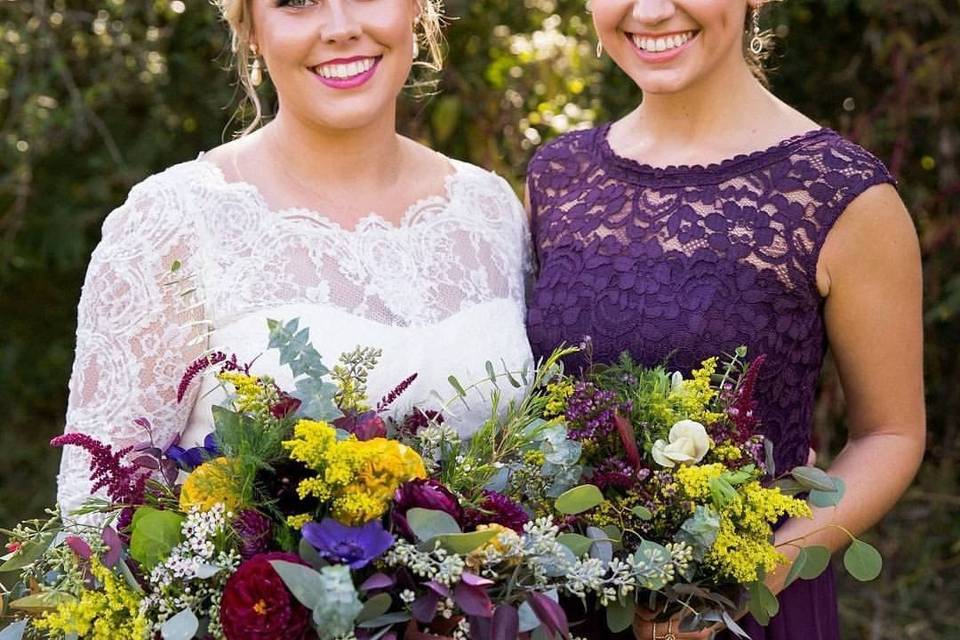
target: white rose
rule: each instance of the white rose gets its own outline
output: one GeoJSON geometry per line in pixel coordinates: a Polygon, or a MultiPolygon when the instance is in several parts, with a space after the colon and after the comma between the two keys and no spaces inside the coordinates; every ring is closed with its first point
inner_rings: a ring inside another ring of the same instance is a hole
{"type": "Polygon", "coordinates": [[[659,439],[653,444],[652,455],[655,461],[660,465],[667,468],[672,468],[679,464],[700,462],[709,450],[710,446],[710,440],[705,428],[702,424],[691,420],[684,420],[674,424],[669,433],[669,442],[659,439]]]}

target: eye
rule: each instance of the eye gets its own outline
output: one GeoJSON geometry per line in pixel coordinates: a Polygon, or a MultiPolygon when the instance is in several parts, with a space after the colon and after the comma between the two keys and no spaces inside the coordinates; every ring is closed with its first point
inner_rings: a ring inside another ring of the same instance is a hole
{"type": "Polygon", "coordinates": [[[279,7],[304,8],[315,4],[318,2],[315,0],[277,0],[276,6],[279,7]]]}

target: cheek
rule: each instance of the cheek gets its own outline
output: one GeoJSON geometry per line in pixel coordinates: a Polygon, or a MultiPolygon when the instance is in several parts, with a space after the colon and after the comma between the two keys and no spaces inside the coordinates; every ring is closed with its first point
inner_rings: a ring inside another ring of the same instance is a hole
{"type": "Polygon", "coordinates": [[[596,31],[601,37],[610,35],[614,33],[625,18],[629,13],[631,3],[623,0],[594,0],[592,4],[592,17],[596,31]]]}

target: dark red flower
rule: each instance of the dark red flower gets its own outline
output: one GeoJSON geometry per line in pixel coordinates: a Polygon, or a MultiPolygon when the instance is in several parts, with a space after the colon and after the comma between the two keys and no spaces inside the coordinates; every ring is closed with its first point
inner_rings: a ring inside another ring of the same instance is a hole
{"type": "Polygon", "coordinates": [[[246,560],[265,552],[269,549],[273,538],[271,519],[256,510],[243,510],[233,524],[234,530],[240,539],[240,553],[242,558],[246,560]]]}
{"type": "Polygon", "coordinates": [[[392,514],[393,521],[400,533],[409,537],[413,535],[407,523],[405,515],[408,510],[414,508],[421,508],[445,512],[452,516],[459,524],[463,524],[464,513],[457,498],[452,492],[439,482],[433,479],[415,479],[400,486],[395,493],[392,514]]]}
{"type": "Polygon", "coordinates": [[[514,530],[518,533],[522,533],[524,525],[530,520],[529,514],[524,510],[522,506],[502,494],[485,489],[484,496],[477,509],[468,510],[465,517],[467,528],[473,529],[482,524],[491,524],[495,523],[514,530]]]}
{"type": "Polygon", "coordinates": [[[300,640],[307,638],[311,630],[309,623],[311,612],[295,599],[270,563],[271,560],[281,560],[298,564],[304,564],[296,554],[282,552],[275,552],[258,555],[242,563],[226,583],[221,604],[220,619],[227,640],[273,640],[277,638],[300,640]]]}

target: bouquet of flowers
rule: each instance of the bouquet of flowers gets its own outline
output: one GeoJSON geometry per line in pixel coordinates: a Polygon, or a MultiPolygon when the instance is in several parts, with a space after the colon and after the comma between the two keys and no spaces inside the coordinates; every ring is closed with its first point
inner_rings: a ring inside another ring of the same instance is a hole
{"type": "MultiPolygon", "coordinates": [[[[843,496],[844,483],[809,465],[775,476],[772,444],[760,434],[753,391],[764,358],[747,361],[745,348],[724,359],[710,357],[687,379],[662,367],[642,367],[625,354],[613,366],[592,366],[583,376],[562,378],[550,383],[546,417],[565,422],[569,436],[583,447],[584,484],[573,490],[582,498],[574,516],[566,523],[594,558],[601,559],[604,569],[589,586],[605,611],[609,629],[619,632],[630,627],[638,610],[645,609],[665,621],[680,612],[686,614],[681,631],[696,630],[721,622],[739,636],[749,638],[736,622],[737,613],[749,610],[762,625],[778,612],[778,601],[763,582],[765,575],[787,561],[774,542],[774,526],[785,517],[811,517],[811,506],[835,506],[843,496]]],[[[856,579],[871,580],[880,572],[881,558],[874,548],[852,536],[853,543],[844,556],[844,565],[856,579]]],[[[785,580],[813,579],[827,568],[831,553],[824,547],[804,546],[785,580]]]]}
{"type": "Polygon", "coordinates": [[[79,446],[89,452],[93,492],[105,491],[106,497],[92,496],[78,512],[23,523],[7,533],[10,543],[0,571],[17,573],[19,582],[3,601],[16,618],[1,637],[80,638],[244,639],[305,638],[501,638],[569,636],[565,614],[557,602],[561,594],[585,595],[603,564],[553,517],[558,509],[577,510],[582,448],[559,419],[545,419],[554,386],[562,381],[561,349],[532,372],[497,371],[487,364],[490,409],[488,420],[467,441],[443,421],[452,403],[475,401],[458,379],[449,378],[454,394],[438,411],[416,411],[400,420],[387,419],[386,410],[416,377],[412,376],[374,405],[367,398],[366,377],[380,355],[376,349],[357,348],[328,370],[296,321],[269,323],[270,345],[295,375],[295,389],[287,390],[225,353],[213,353],[192,364],[180,384],[180,399],[199,375],[214,374],[227,398],[212,411],[213,431],[200,446],[153,442],[149,420],[137,420],[147,436],[141,445],[118,450],[78,432],[54,438],[54,446],[79,446]],[[501,383],[525,389],[516,401],[502,402],[501,383]]]}

